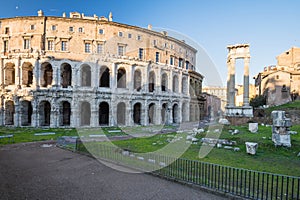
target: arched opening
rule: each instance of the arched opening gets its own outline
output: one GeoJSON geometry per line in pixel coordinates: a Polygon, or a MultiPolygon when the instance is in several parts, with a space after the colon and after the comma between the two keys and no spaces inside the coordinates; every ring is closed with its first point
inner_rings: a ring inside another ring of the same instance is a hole
{"type": "Polygon", "coordinates": [[[82,102],[81,104],[80,111],[81,115],[80,120],[80,125],[83,126],[88,126],[90,125],[91,111],[90,103],[86,102],[82,102]]]}
{"type": "Polygon", "coordinates": [[[166,73],[165,72],[162,76],[161,81],[161,90],[163,91],[167,91],[168,85],[168,77],[166,73]]]}
{"type": "Polygon", "coordinates": [[[86,87],[91,87],[91,67],[89,65],[85,64],[83,66],[82,64],[81,71],[81,86],[86,87]]]}
{"type": "Polygon", "coordinates": [[[5,66],[5,85],[14,85],[15,83],[15,65],[12,63],[7,63],[5,66]]]}
{"type": "Polygon", "coordinates": [[[161,114],[162,124],[165,124],[167,121],[167,107],[168,107],[167,103],[165,103],[162,105],[161,114]]]}
{"type": "Polygon", "coordinates": [[[33,82],[33,67],[31,63],[29,62],[24,62],[22,66],[22,84],[27,86],[28,88],[33,82]]]}
{"type": "Polygon", "coordinates": [[[39,112],[40,122],[40,126],[50,126],[51,109],[51,106],[49,102],[47,101],[42,101],[39,106],[39,112]]]}
{"type": "Polygon", "coordinates": [[[183,94],[187,95],[188,89],[188,82],[186,77],[183,77],[182,80],[182,94],[183,94]]]}
{"type": "Polygon", "coordinates": [[[136,103],[135,105],[134,103],[133,114],[133,119],[134,123],[140,125],[141,123],[141,103],[136,103]]]}
{"type": "Polygon", "coordinates": [[[101,102],[99,105],[99,125],[109,125],[109,104],[106,102],[101,102]]]}
{"type": "Polygon", "coordinates": [[[61,65],[61,84],[63,88],[68,88],[66,87],[71,86],[72,78],[72,69],[70,64],[66,63],[65,63],[61,65]]]}
{"type": "Polygon", "coordinates": [[[117,88],[126,88],[126,70],[124,68],[120,68],[119,70],[118,68],[117,77],[117,88]]]}
{"type": "Polygon", "coordinates": [[[142,79],[141,72],[138,68],[138,70],[135,70],[134,75],[134,88],[136,91],[140,91],[141,89],[142,83],[142,79]]]}
{"type": "Polygon", "coordinates": [[[190,121],[195,121],[195,113],[194,106],[192,105],[190,105],[190,121]]]}
{"type": "Polygon", "coordinates": [[[41,67],[41,85],[42,87],[46,87],[50,85],[52,85],[53,75],[53,69],[51,64],[47,62],[45,63],[43,63],[41,67]]]}
{"type": "Polygon", "coordinates": [[[6,101],[5,104],[5,125],[14,125],[14,117],[15,111],[14,102],[12,101],[6,101]]]}
{"type": "Polygon", "coordinates": [[[152,102],[149,106],[148,112],[149,120],[149,124],[154,124],[155,114],[155,104],[153,103],[152,102]]]}
{"type": "Polygon", "coordinates": [[[155,72],[153,71],[152,70],[149,74],[149,85],[148,86],[149,92],[154,92],[155,88],[155,72]]]}
{"type": "Polygon", "coordinates": [[[172,113],[173,123],[179,123],[179,114],[178,105],[176,104],[174,104],[172,110],[173,112],[172,113]]]}
{"type": "Polygon", "coordinates": [[[182,104],[182,122],[187,122],[188,120],[189,115],[188,110],[188,105],[186,102],[182,104]]]}
{"type": "Polygon", "coordinates": [[[122,102],[118,104],[117,107],[117,125],[126,125],[126,106],[124,102],[122,102]]]}
{"type": "Polygon", "coordinates": [[[31,125],[31,121],[33,110],[31,102],[25,100],[21,102],[21,126],[29,126],[31,125]]]}
{"type": "Polygon", "coordinates": [[[100,74],[99,87],[105,87],[109,88],[110,86],[110,72],[108,67],[104,66],[103,65],[100,69],[100,74]]]}
{"type": "Polygon", "coordinates": [[[173,81],[172,90],[174,93],[178,93],[178,84],[179,86],[178,81],[178,76],[176,75],[173,76],[173,81]]]}
{"type": "Polygon", "coordinates": [[[192,79],[190,79],[190,81],[189,94],[192,96],[196,95],[195,94],[195,87],[194,83],[192,79]]]}
{"type": "Polygon", "coordinates": [[[62,101],[60,107],[60,118],[61,116],[60,125],[63,126],[69,126],[71,121],[71,104],[67,101],[62,101]]]}

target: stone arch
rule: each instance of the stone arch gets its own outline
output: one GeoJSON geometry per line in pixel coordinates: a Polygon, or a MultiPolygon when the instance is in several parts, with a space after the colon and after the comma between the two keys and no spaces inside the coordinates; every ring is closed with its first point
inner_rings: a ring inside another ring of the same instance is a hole
{"type": "Polygon", "coordinates": [[[190,108],[190,121],[195,121],[195,112],[194,107],[191,103],[190,108]]]}
{"type": "Polygon", "coordinates": [[[150,105],[149,103],[148,112],[148,116],[149,124],[154,124],[155,123],[154,118],[155,120],[155,105],[156,104],[152,103],[150,105]]]}
{"type": "Polygon", "coordinates": [[[71,86],[72,82],[72,69],[71,65],[67,63],[63,63],[61,66],[61,84],[63,88],[68,88],[66,87],[71,86]]]}
{"type": "Polygon", "coordinates": [[[91,113],[91,107],[89,102],[83,101],[82,103],[81,101],[80,112],[80,125],[83,126],[88,126],[90,125],[91,113]]]}
{"type": "Polygon", "coordinates": [[[106,102],[101,102],[99,105],[99,125],[109,125],[109,104],[106,102]]]}
{"type": "Polygon", "coordinates": [[[161,116],[162,124],[166,124],[167,122],[167,118],[168,118],[167,114],[168,104],[167,103],[163,103],[162,105],[161,112],[161,116]]]}
{"type": "Polygon", "coordinates": [[[91,87],[91,67],[87,64],[83,64],[81,67],[81,86],[86,87],[91,87]]]}
{"type": "Polygon", "coordinates": [[[119,68],[117,72],[117,88],[126,88],[126,72],[125,68],[119,68]]]}
{"type": "Polygon", "coordinates": [[[126,106],[124,102],[120,102],[119,104],[118,102],[117,109],[117,125],[126,125],[126,106]]]}
{"type": "Polygon", "coordinates": [[[30,126],[32,121],[31,121],[33,110],[33,108],[31,102],[26,100],[22,100],[24,101],[21,101],[21,126],[30,126]]]}
{"type": "Polygon", "coordinates": [[[134,123],[140,125],[141,123],[141,117],[142,107],[141,103],[135,103],[133,107],[133,119],[134,123]]]}
{"type": "Polygon", "coordinates": [[[11,63],[6,63],[5,68],[5,85],[14,85],[15,83],[15,64],[11,63]]]}
{"type": "Polygon", "coordinates": [[[174,93],[178,93],[179,91],[178,86],[179,88],[178,76],[176,75],[174,75],[173,78],[172,90],[174,93]]]}
{"type": "Polygon", "coordinates": [[[66,101],[62,101],[60,104],[60,125],[63,126],[70,126],[71,120],[71,106],[70,102],[66,101]]]}
{"type": "Polygon", "coordinates": [[[165,73],[162,74],[161,83],[161,91],[167,91],[168,87],[168,75],[165,73]]]}
{"type": "Polygon", "coordinates": [[[42,87],[46,87],[50,85],[50,86],[52,85],[53,75],[53,69],[51,64],[47,62],[46,62],[41,65],[41,85],[42,87]]]}
{"type": "Polygon", "coordinates": [[[110,86],[110,71],[108,67],[106,66],[101,66],[100,71],[99,87],[105,87],[109,88],[110,86]]]}
{"type": "Polygon", "coordinates": [[[182,80],[182,91],[181,89],[182,94],[183,94],[187,95],[188,93],[188,84],[187,77],[183,77],[182,80]]]}
{"type": "Polygon", "coordinates": [[[136,91],[140,91],[142,86],[142,74],[140,69],[136,69],[138,70],[135,70],[134,75],[134,88],[136,91]]]}
{"type": "Polygon", "coordinates": [[[24,62],[22,66],[22,84],[27,86],[28,88],[33,82],[33,65],[29,62],[24,62]]]}
{"type": "Polygon", "coordinates": [[[172,113],[173,123],[179,123],[180,122],[179,115],[179,107],[177,103],[175,103],[172,108],[172,113]]]}
{"type": "Polygon", "coordinates": [[[41,101],[39,105],[39,121],[40,126],[50,126],[51,110],[51,103],[50,105],[49,101],[41,101]]]}
{"type": "Polygon", "coordinates": [[[148,88],[149,92],[154,92],[155,88],[155,72],[153,71],[152,70],[149,74],[149,81],[148,88]]]}
{"type": "Polygon", "coordinates": [[[185,101],[182,105],[182,122],[187,122],[189,117],[188,106],[188,105],[185,101]]]}
{"type": "Polygon", "coordinates": [[[190,83],[189,92],[190,96],[194,96],[195,94],[195,87],[193,79],[190,79],[190,83]]]}
{"type": "Polygon", "coordinates": [[[9,100],[5,102],[5,125],[14,125],[14,121],[15,107],[14,102],[11,100],[9,100]]]}

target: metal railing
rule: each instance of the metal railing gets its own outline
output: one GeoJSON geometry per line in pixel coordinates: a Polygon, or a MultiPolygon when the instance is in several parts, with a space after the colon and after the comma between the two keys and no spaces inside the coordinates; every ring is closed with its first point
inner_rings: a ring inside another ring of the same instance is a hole
{"type": "Polygon", "coordinates": [[[92,153],[94,157],[115,162],[129,167],[174,179],[180,181],[186,182],[219,191],[235,195],[252,199],[262,199],[271,200],[275,199],[298,200],[300,199],[300,177],[289,176],[236,168],[214,164],[193,160],[189,160],[181,158],[173,158],[169,156],[161,155],[150,153],[143,154],[135,153],[113,146],[109,146],[106,144],[99,142],[83,143],[77,138],[74,147],[77,151],[92,153]]]}

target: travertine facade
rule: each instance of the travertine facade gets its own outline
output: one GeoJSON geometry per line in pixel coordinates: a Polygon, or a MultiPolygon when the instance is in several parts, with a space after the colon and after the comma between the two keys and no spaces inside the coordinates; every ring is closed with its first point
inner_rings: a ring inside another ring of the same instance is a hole
{"type": "Polygon", "coordinates": [[[267,105],[278,105],[283,104],[296,99],[299,99],[300,87],[300,48],[292,47],[292,48],[281,54],[277,58],[277,65],[265,67],[263,72],[260,73],[253,78],[255,78],[256,94],[265,96],[267,101],[267,105]]]}
{"type": "Polygon", "coordinates": [[[95,127],[104,125],[108,126],[123,125],[129,126],[137,124],[143,125],[179,123],[185,121],[195,121],[201,118],[200,111],[203,107],[203,99],[200,98],[203,76],[195,71],[196,60],[196,50],[184,42],[168,36],[166,32],[160,33],[151,30],[151,25],[147,29],[113,22],[111,13],[108,19],[104,17],[88,17],[78,13],[70,13],[70,17],[46,17],[40,10],[37,17],[20,17],[0,19],[0,43],[1,57],[0,68],[1,98],[0,125],[67,127],[90,126],[95,127]]]}

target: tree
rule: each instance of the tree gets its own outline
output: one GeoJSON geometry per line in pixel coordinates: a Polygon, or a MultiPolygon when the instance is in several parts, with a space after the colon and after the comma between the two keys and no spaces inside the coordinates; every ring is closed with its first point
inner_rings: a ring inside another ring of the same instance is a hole
{"type": "Polygon", "coordinates": [[[254,107],[255,108],[265,105],[266,105],[266,97],[262,95],[256,95],[255,97],[250,100],[250,106],[254,107]]]}

